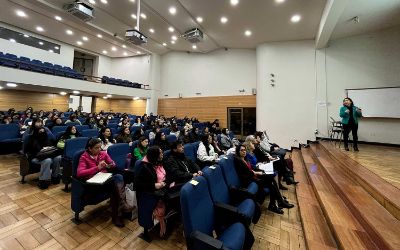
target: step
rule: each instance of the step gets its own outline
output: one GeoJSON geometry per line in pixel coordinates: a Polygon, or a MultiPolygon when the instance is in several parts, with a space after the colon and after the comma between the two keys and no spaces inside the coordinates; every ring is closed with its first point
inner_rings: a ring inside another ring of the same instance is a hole
{"type": "Polygon", "coordinates": [[[374,242],[380,249],[400,249],[400,222],[379,203],[360,185],[357,183],[352,175],[348,175],[341,167],[337,166],[336,161],[331,158],[321,145],[317,144],[312,144],[311,149],[314,155],[325,174],[331,184],[353,215],[358,221],[374,242]]]}
{"type": "Polygon", "coordinates": [[[338,246],[339,249],[378,249],[378,248],[365,230],[351,212],[334,188],[331,184],[322,167],[313,157],[313,151],[309,148],[301,148],[301,154],[304,160],[306,171],[315,194],[321,207],[326,220],[338,246]]]}
{"type": "Polygon", "coordinates": [[[293,163],[296,173],[296,180],[300,182],[296,187],[296,192],[301,219],[307,248],[311,250],[330,249],[338,249],[335,241],[323,214],[322,210],[305,171],[305,167],[300,150],[294,149],[292,152],[292,157],[293,163]]]}
{"type": "Polygon", "coordinates": [[[354,177],[359,184],[395,217],[400,221],[400,189],[399,189],[391,184],[351,158],[349,157],[339,149],[335,148],[333,144],[329,142],[320,142],[321,145],[325,151],[329,154],[331,158],[336,160],[345,172],[354,177]]]}

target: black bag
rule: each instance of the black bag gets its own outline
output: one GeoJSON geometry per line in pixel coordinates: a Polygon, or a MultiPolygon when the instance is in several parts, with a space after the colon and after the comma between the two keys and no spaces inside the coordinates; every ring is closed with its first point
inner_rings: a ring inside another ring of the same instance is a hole
{"type": "Polygon", "coordinates": [[[39,151],[35,158],[36,158],[40,161],[41,161],[48,158],[53,158],[57,156],[62,154],[62,150],[54,146],[48,146],[50,147],[45,147],[40,150],[42,151],[39,151]]]}

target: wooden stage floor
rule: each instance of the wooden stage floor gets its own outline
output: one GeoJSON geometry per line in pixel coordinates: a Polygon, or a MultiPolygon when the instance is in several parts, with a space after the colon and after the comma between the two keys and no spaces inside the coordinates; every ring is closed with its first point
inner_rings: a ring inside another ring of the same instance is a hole
{"type": "MultiPolygon", "coordinates": [[[[166,241],[155,237],[150,244],[137,237],[142,230],[134,219],[133,223],[125,220],[126,226],[121,229],[113,226],[106,201],[98,206],[88,206],[81,216],[85,222],[80,225],[75,225],[70,220],[73,216],[70,206],[70,194],[62,191],[63,185],[52,186],[47,190],[43,191],[36,187],[35,175],[27,176],[27,184],[19,184],[19,161],[17,155],[0,155],[0,249],[88,249],[186,249],[182,226],[177,227],[166,241]]],[[[276,215],[266,210],[267,200],[262,209],[263,213],[258,223],[251,228],[256,239],[253,249],[305,249],[304,236],[294,187],[289,185],[289,190],[282,193],[297,206],[290,210],[285,209],[285,215],[276,215]]]]}

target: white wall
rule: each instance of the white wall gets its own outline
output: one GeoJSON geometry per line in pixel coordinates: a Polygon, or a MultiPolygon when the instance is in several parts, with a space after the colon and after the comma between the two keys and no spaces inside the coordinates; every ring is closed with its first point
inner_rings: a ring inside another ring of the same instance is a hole
{"type": "Polygon", "coordinates": [[[315,93],[316,89],[315,82],[315,59],[314,41],[309,40],[307,41],[302,41],[271,43],[262,44],[257,47],[257,130],[266,130],[271,140],[277,143],[282,147],[298,146],[298,143],[305,143],[306,141],[314,138],[314,132],[316,128],[315,105],[315,93]],[[275,87],[271,86],[271,78],[270,74],[275,74],[275,87]]]}
{"type": "Polygon", "coordinates": [[[140,56],[124,58],[111,58],[111,67],[110,71],[111,76],[134,82],[137,82],[143,84],[148,84],[149,82],[150,58],[150,56],[146,55],[144,56],[140,56]]]}
{"type": "MultiPolygon", "coordinates": [[[[318,51],[317,75],[320,80],[318,83],[318,99],[323,101],[324,97],[328,103],[327,107],[322,106],[318,108],[318,126],[323,134],[326,134],[327,122],[326,116],[331,116],[337,119],[339,118],[338,111],[342,104],[342,100],[345,96],[345,89],[352,88],[384,87],[393,86],[400,86],[400,26],[379,32],[351,37],[330,41],[330,46],[324,50],[318,51]]],[[[366,141],[400,144],[400,119],[387,119],[365,118],[361,120],[359,127],[359,140],[366,141]]],[[[356,105],[358,100],[354,100],[356,105]]]]}
{"type": "Polygon", "coordinates": [[[184,97],[190,97],[199,96],[194,93],[200,92],[202,96],[217,96],[240,95],[239,90],[245,89],[245,94],[251,94],[252,88],[256,88],[256,54],[255,50],[243,49],[229,49],[228,51],[220,50],[205,54],[197,53],[171,52],[161,56],[161,97],[165,98],[164,94],[171,98],[177,98],[180,92],[184,97]]]}
{"type": "Polygon", "coordinates": [[[146,108],[146,112],[147,114],[154,113],[152,114],[157,114],[158,108],[158,98],[160,97],[161,87],[161,57],[158,55],[153,54],[150,59],[149,81],[149,83],[151,90],[151,96],[148,100],[147,98],[146,108]]]}
{"type": "Polygon", "coordinates": [[[49,62],[54,64],[58,64],[64,66],[73,67],[74,47],[42,36],[38,34],[36,34],[14,27],[8,25],[3,23],[0,23],[4,27],[20,32],[51,42],[61,45],[60,50],[60,54],[48,52],[48,51],[25,45],[24,44],[14,43],[4,39],[0,39],[0,50],[4,53],[10,53],[14,54],[18,56],[23,56],[43,61],[44,62],[49,62]]]}

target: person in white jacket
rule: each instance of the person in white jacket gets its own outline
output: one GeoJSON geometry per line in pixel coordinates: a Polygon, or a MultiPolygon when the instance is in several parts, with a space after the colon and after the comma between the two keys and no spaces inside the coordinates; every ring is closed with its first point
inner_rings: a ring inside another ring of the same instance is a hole
{"type": "Polygon", "coordinates": [[[206,166],[210,166],[215,164],[215,163],[218,158],[218,154],[214,152],[214,148],[211,144],[212,142],[212,138],[210,134],[204,134],[206,135],[202,135],[198,150],[197,151],[197,159],[198,165],[202,168],[206,166]]]}

